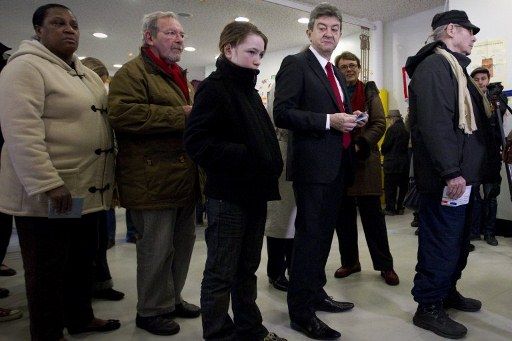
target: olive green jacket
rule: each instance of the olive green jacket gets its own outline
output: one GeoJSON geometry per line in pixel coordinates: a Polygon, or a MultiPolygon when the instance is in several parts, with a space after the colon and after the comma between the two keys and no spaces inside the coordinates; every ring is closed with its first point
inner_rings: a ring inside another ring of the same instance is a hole
{"type": "Polygon", "coordinates": [[[355,183],[347,190],[348,196],[359,196],[376,195],[380,196],[382,192],[382,184],[380,152],[377,144],[385,132],[386,126],[384,111],[382,103],[379,96],[379,92],[374,82],[370,81],[365,84],[365,94],[366,98],[365,105],[365,109],[369,116],[367,124],[353,135],[353,139],[354,143],[358,144],[361,152],[356,153],[355,183]]]}
{"type": "Polygon", "coordinates": [[[110,122],[114,129],[118,143],[118,150],[116,170],[116,176],[121,206],[132,209],[163,209],[188,206],[198,198],[199,192],[198,170],[196,166],[185,152],[182,139],[186,118],[183,106],[192,104],[193,88],[189,83],[190,100],[188,101],[176,83],[141,51],[140,55],[127,63],[116,73],[111,82],[108,102],[110,122]]]}

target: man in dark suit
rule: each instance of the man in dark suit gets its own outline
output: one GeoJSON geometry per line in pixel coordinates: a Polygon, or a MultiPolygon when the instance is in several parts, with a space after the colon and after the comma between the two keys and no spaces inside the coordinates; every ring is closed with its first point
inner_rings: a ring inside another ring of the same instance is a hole
{"type": "Polygon", "coordinates": [[[307,32],[311,44],[309,48],[302,52],[285,58],[276,77],[276,85],[274,107],[274,117],[276,126],[290,130],[288,147],[287,180],[292,180],[297,207],[296,230],[288,296],[288,305],[292,328],[302,332],[309,337],[317,339],[336,339],[340,337],[340,333],[330,328],[315,316],[315,311],[340,312],[352,309],[354,305],[348,302],[338,302],[329,297],[322,287],[326,284],[325,266],[330,248],[337,215],[344,186],[353,175],[351,166],[350,133],[356,126],[364,126],[365,120],[356,124],[357,110],[353,116],[344,78],[329,61],[341,35],[341,14],[336,7],[326,4],[320,4],[311,11],[307,32]]]}

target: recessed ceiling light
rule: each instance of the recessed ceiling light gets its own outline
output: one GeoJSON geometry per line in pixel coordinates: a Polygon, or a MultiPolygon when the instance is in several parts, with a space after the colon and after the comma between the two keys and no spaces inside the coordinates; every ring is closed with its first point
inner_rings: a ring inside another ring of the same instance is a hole
{"type": "Polygon", "coordinates": [[[113,66],[116,68],[121,68],[122,66],[122,64],[114,64],[113,66]]]}
{"type": "Polygon", "coordinates": [[[249,22],[249,19],[245,17],[237,17],[236,19],[235,17],[235,21],[240,22],[249,22]]]}
{"type": "Polygon", "coordinates": [[[177,15],[183,18],[190,18],[192,15],[188,13],[182,12],[178,13],[177,14],[177,15]]]}
{"type": "Polygon", "coordinates": [[[107,34],[99,32],[95,32],[97,33],[93,33],[93,37],[94,36],[101,39],[107,38],[108,36],[107,34]]]}
{"type": "Polygon", "coordinates": [[[196,48],[189,46],[188,46],[184,48],[185,51],[192,52],[196,51],[196,48]]]}
{"type": "Polygon", "coordinates": [[[131,53],[130,51],[128,54],[129,57],[132,57],[133,55],[132,51],[131,53]]]}
{"type": "Polygon", "coordinates": [[[308,24],[309,22],[309,18],[308,18],[302,17],[304,18],[299,18],[297,21],[302,24],[308,24]]]}
{"type": "Polygon", "coordinates": [[[87,57],[83,56],[79,56],[78,59],[81,60],[85,59],[87,57]]]}

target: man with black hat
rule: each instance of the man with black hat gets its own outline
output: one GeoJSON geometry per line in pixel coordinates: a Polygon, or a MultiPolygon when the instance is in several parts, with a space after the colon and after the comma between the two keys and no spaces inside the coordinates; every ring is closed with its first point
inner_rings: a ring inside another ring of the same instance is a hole
{"type": "Polygon", "coordinates": [[[444,310],[449,308],[472,312],[480,310],[481,301],[464,297],[456,290],[456,284],[466,264],[469,251],[469,205],[446,206],[441,203],[444,189],[451,202],[459,198],[474,185],[481,182],[481,166],[485,158],[486,135],[489,131],[487,119],[491,112],[487,101],[469,77],[466,68],[470,63],[469,55],[476,40],[475,35],[481,30],[470,22],[464,11],[452,10],[434,15],[432,22],[433,42],[425,46],[414,56],[408,58],[406,68],[411,80],[409,87],[410,122],[414,159],[415,178],[420,196],[419,218],[420,222],[418,260],[412,293],[419,305],[412,321],[415,325],[445,337],[457,339],[466,336],[467,328],[449,317],[444,310]]]}

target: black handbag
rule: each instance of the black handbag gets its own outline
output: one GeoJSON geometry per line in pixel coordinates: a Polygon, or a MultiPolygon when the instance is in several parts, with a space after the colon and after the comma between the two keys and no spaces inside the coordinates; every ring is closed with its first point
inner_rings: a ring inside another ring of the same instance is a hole
{"type": "Polygon", "coordinates": [[[415,180],[412,176],[409,181],[409,184],[408,191],[406,194],[404,202],[404,206],[414,211],[418,211],[419,209],[419,193],[416,186],[415,180]]]}

